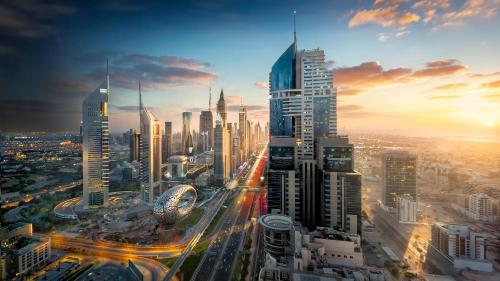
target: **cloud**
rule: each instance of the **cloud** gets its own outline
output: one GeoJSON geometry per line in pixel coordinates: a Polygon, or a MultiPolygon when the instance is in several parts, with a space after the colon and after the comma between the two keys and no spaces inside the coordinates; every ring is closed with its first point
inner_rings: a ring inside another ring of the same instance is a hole
{"type": "Polygon", "coordinates": [[[500,86],[500,80],[496,80],[498,81],[494,81],[486,83],[481,84],[481,87],[486,88],[499,88],[500,86]]]}
{"type": "Polygon", "coordinates": [[[387,41],[389,37],[387,34],[383,33],[379,33],[377,38],[378,40],[378,41],[382,42],[382,43],[387,41]]]}
{"type": "Polygon", "coordinates": [[[354,15],[350,20],[348,24],[350,28],[369,23],[374,23],[384,27],[393,26],[399,21],[397,20],[398,16],[397,6],[386,7],[373,9],[365,9],[357,11],[354,15]]]}
{"type": "Polygon", "coordinates": [[[468,74],[469,76],[474,78],[487,77],[496,76],[500,75],[500,72],[490,72],[488,73],[470,73],[468,74]]]}
{"type": "Polygon", "coordinates": [[[464,96],[460,95],[441,95],[437,96],[432,96],[428,98],[430,99],[452,99],[461,98],[464,96]]]}
{"type": "Polygon", "coordinates": [[[463,24],[464,20],[475,17],[480,17],[485,19],[489,19],[493,17],[497,14],[498,5],[500,4],[500,0],[487,0],[489,1],[481,0],[467,0],[460,9],[454,11],[450,11],[442,15],[442,26],[451,26],[463,24]]]}
{"type": "Polygon", "coordinates": [[[449,8],[451,4],[450,5],[450,0],[422,0],[415,2],[412,6],[413,9],[422,8],[441,8],[446,9],[444,8],[449,8]]]}
{"type": "Polygon", "coordinates": [[[435,90],[457,90],[465,87],[469,84],[465,83],[452,83],[450,84],[446,84],[438,86],[433,88],[435,90]]]}
{"type": "Polygon", "coordinates": [[[420,18],[420,16],[414,13],[413,13],[408,12],[401,15],[398,20],[399,25],[405,26],[406,25],[413,23],[419,22],[420,18]]]}
{"type": "Polygon", "coordinates": [[[483,98],[489,101],[491,101],[500,102],[500,94],[491,94],[483,96],[483,98]]]}
{"type": "Polygon", "coordinates": [[[446,60],[433,61],[426,64],[426,68],[416,71],[411,77],[418,78],[428,77],[445,76],[455,74],[464,71],[467,67],[458,61],[454,59],[450,59],[446,60]]]}
{"type": "Polygon", "coordinates": [[[254,83],[254,87],[255,86],[261,89],[265,89],[264,90],[268,88],[268,83],[263,81],[257,81],[254,83]]]}
{"type": "Polygon", "coordinates": [[[341,86],[370,86],[383,84],[394,83],[412,73],[411,69],[402,67],[385,70],[382,67],[378,62],[371,61],[369,62],[364,62],[357,66],[340,68],[334,69],[334,77],[337,84],[341,86]]]}
{"type": "Polygon", "coordinates": [[[351,96],[358,95],[375,87],[402,84],[408,84],[417,82],[424,79],[447,76],[451,76],[464,71],[467,67],[457,60],[453,59],[439,60],[427,62],[424,68],[415,70],[407,67],[400,67],[389,69],[384,69],[379,62],[373,61],[364,62],[356,66],[337,68],[333,70],[334,80],[334,84],[340,88],[338,92],[340,96],[351,96]]]}
{"type": "Polygon", "coordinates": [[[54,21],[57,17],[74,13],[76,9],[67,5],[37,1],[6,1],[0,5],[0,33],[10,37],[42,37],[51,35],[57,32],[57,29],[54,24],[54,21]]]}
{"type": "Polygon", "coordinates": [[[136,89],[139,81],[141,81],[145,88],[150,88],[158,90],[164,90],[170,87],[176,87],[185,86],[194,87],[207,85],[213,80],[217,78],[217,74],[204,70],[212,64],[189,58],[170,56],[156,56],[141,54],[123,54],[116,52],[103,52],[86,54],[75,59],[78,61],[86,61],[82,64],[95,65],[84,75],[93,81],[101,81],[104,77],[105,71],[105,57],[110,55],[115,58],[110,61],[110,73],[112,86],[127,89],[136,89]]]}

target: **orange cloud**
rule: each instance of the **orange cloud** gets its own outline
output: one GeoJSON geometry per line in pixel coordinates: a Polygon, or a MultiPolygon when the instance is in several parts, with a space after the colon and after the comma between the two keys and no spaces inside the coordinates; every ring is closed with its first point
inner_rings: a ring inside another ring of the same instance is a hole
{"type": "Polygon", "coordinates": [[[465,83],[454,83],[450,84],[446,84],[432,88],[435,90],[457,90],[465,87],[469,84],[465,83]]]}
{"type": "Polygon", "coordinates": [[[483,98],[489,101],[493,101],[500,102],[500,94],[491,94],[483,96],[483,98]]]}
{"type": "Polygon", "coordinates": [[[415,78],[420,78],[438,76],[445,76],[455,74],[459,72],[464,71],[467,67],[458,61],[453,59],[448,59],[450,60],[433,61],[426,64],[426,68],[417,71],[411,76],[415,78]]]}
{"type": "Polygon", "coordinates": [[[435,7],[444,8],[449,8],[450,6],[450,1],[448,0],[420,0],[422,1],[418,1],[413,4],[412,8],[416,9],[417,8],[437,8],[435,7]]]}
{"type": "Polygon", "coordinates": [[[378,84],[385,84],[397,82],[400,79],[412,73],[412,69],[401,67],[387,70],[383,70],[382,66],[377,62],[372,61],[370,62],[364,62],[357,66],[351,67],[339,68],[334,70],[334,77],[337,84],[341,86],[357,85],[358,86],[370,86],[378,84]]]}
{"type": "Polygon", "coordinates": [[[385,27],[392,26],[397,23],[398,15],[397,6],[392,6],[388,7],[367,10],[363,10],[357,11],[351,19],[348,24],[349,27],[353,27],[369,23],[375,23],[381,26],[385,27]]]}
{"type": "Polygon", "coordinates": [[[428,98],[430,99],[452,99],[461,98],[464,96],[460,95],[442,95],[438,96],[432,96],[428,98]]]}
{"type": "Polygon", "coordinates": [[[353,96],[358,95],[364,92],[364,90],[360,89],[345,87],[340,87],[337,91],[337,95],[340,96],[353,96]]]}
{"type": "Polygon", "coordinates": [[[420,20],[420,16],[416,14],[408,12],[400,16],[398,20],[399,25],[400,25],[404,26],[412,23],[417,22],[420,20]]]}
{"type": "Polygon", "coordinates": [[[498,81],[494,81],[486,83],[481,84],[481,87],[486,88],[499,88],[500,86],[500,80],[496,80],[498,81]]]}

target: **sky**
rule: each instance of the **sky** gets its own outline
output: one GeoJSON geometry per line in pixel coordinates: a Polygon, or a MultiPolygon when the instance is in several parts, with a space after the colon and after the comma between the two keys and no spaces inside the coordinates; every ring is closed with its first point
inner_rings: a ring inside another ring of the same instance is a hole
{"type": "Polygon", "coordinates": [[[338,126],[341,133],[385,133],[420,136],[437,136],[500,139],[500,0],[374,0],[328,1],[235,1],[226,0],[206,1],[54,1],[18,0],[0,2],[0,131],[5,132],[77,132],[81,118],[81,103],[105,78],[107,58],[110,65],[111,90],[110,99],[110,130],[118,133],[138,126],[138,81],[142,83],[144,104],[162,121],[173,121],[175,131],[181,129],[181,111],[193,111],[193,128],[198,128],[199,111],[208,109],[208,95],[211,87],[213,109],[222,88],[228,104],[229,121],[236,122],[240,102],[248,107],[249,119],[262,125],[268,121],[269,98],[267,86],[270,68],[293,40],[293,11],[296,10],[297,41],[300,49],[320,48],[324,50],[338,91],[338,126]]]}

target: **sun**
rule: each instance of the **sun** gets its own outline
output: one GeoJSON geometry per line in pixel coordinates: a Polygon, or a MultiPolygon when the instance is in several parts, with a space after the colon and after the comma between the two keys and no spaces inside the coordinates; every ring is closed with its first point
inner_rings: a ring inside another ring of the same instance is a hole
{"type": "Polygon", "coordinates": [[[484,125],[487,127],[493,127],[495,124],[496,123],[492,120],[486,120],[485,122],[484,120],[484,125]]]}

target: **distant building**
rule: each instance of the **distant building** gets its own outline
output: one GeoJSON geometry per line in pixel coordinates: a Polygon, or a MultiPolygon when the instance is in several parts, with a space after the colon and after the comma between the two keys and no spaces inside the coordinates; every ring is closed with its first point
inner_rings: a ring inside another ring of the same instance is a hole
{"type": "Polygon", "coordinates": [[[163,152],[162,157],[163,163],[166,163],[167,159],[173,154],[172,147],[173,143],[172,122],[165,122],[164,133],[162,140],[163,141],[162,146],[163,152]]]}
{"type": "Polygon", "coordinates": [[[143,108],[141,88],[139,83],[140,109],[140,181],[141,197],[143,201],[149,204],[153,204],[156,197],[160,195],[161,181],[162,177],[161,173],[162,155],[161,123],[145,106],[143,108]]]}
{"type": "Polygon", "coordinates": [[[485,194],[481,193],[478,193],[470,195],[461,194],[457,195],[457,202],[452,204],[452,207],[457,211],[466,215],[470,218],[475,220],[488,222],[493,223],[500,221],[500,201],[485,194]]]}
{"type": "Polygon", "coordinates": [[[247,125],[247,112],[246,108],[242,105],[240,105],[239,110],[239,124],[239,131],[239,139],[240,145],[239,143],[240,153],[240,161],[241,163],[246,162],[247,159],[249,155],[249,132],[248,134],[246,123],[247,125]]]}
{"type": "Polygon", "coordinates": [[[397,195],[409,195],[416,201],[416,156],[406,151],[400,150],[389,150],[384,153],[382,157],[383,196],[383,202],[385,206],[395,208],[397,207],[397,195]]]}
{"type": "Polygon", "coordinates": [[[91,94],[84,99],[82,107],[83,139],[83,207],[85,209],[108,205],[109,193],[110,159],[110,139],[108,119],[109,82],[109,73],[107,73],[105,81],[91,94]]]}
{"type": "Polygon", "coordinates": [[[131,162],[135,161],[139,161],[140,157],[140,134],[135,130],[132,131],[132,128],[131,131],[129,135],[129,140],[130,154],[129,161],[131,162]]]}
{"type": "Polygon", "coordinates": [[[415,199],[408,195],[399,195],[397,198],[397,213],[399,222],[406,223],[414,223],[418,220],[416,218],[417,212],[417,204],[415,200],[415,199]]]}
{"type": "Polygon", "coordinates": [[[217,103],[217,115],[218,113],[221,117],[222,126],[225,127],[226,127],[227,118],[227,114],[226,103],[224,97],[223,89],[221,89],[220,95],[219,99],[217,103]]]}
{"type": "Polygon", "coordinates": [[[486,249],[485,244],[486,236],[481,233],[472,232],[467,225],[461,225],[436,223],[432,225],[431,232],[431,243],[438,251],[447,256],[454,261],[455,267],[463,267],[463,266],[482,271],[491,271],[491,263],[485,261],[486,257],[486,249]],[[467,260],[472,260],[472,262],[467,262],[467,260]]]}
{"type": "Polygon", "coordinates": [[[231,155],[230,151],[231,147],[231,139],[226,127],[223,126],[223,121],[222,117],[218,112],[216,122],[216,126],[214,130],[214,175],[215,185],[219,186],[223,186],[230,178],[231,174],[230,173],[231,155]]]}
{"type": "Polygon", "coordinates": [[[182,140],[181,138],[183,152],[184,152],[187,146],[188,137],[191,135],[191,128],[192,112],[182,112],[182,140]]]}
{"type": "Polygon", "coordinates": [[[14,223],[16,224],[9,225],[0,229],[0,248],[1,252],[0,261],[0,280],[12,280],[15,276],[24,274],[29,271],[45,264],[51,255],[51,242],[50,237],[34,234],[33,231],[32,224],[28,223],[14,223]]]}
{"type": "Polygon", "coordinates": [[[200,115],[199,129],[198,152],[204,152],[209,151],[213,149],[214,135],[214,128],[213,117],[211,109],[211,88],[209,94],[209,103],[208,110],[202,111],[200,115]]]}

